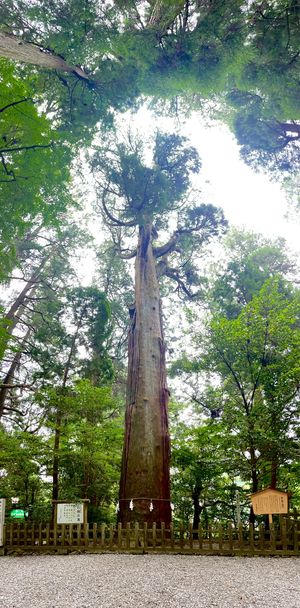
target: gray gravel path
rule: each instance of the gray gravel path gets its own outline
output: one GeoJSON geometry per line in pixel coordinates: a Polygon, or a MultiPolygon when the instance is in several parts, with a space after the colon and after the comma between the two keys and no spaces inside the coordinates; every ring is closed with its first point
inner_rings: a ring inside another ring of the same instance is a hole
{"type": "Polygon", "coordinates": [[[300,559],[294,558],[283,559],[273,558],[233,558],[208,556],[152,555],[82,554],[84,555],[50,556],[0,557],[0,608],[7,608],[175,608],[300,608],[300,559]]]}

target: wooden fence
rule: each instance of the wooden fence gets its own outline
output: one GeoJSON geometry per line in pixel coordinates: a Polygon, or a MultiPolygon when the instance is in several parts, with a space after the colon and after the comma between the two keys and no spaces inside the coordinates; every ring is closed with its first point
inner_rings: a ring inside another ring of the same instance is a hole
{"type": "Polygon", "coordinates": [[[80,552],[95,552],[166,553],[261,556],[275,555],[290,556],[300,555],[299,545],[300,527],[300,521],[281,518],[279,525],[271,524],[269,531],[262,524],[257,528],[240,526],[236,528],[230,522],[226,525],[210,525],[205,529],[200,526],[198,530],[193,530],[192,524],[188,528],[171,526],[167,530],[163,524],[159,527],[155,524],[149,528],[146,524],[142,529],[138,524],[128,526],[97,524],[69,525],[65,524],[59,525],[23,523],[15,523],[7,524],[4,528],[4,546],[2,552],[6,554],[24,552],[55,552],[59,553],[80,552]]]}

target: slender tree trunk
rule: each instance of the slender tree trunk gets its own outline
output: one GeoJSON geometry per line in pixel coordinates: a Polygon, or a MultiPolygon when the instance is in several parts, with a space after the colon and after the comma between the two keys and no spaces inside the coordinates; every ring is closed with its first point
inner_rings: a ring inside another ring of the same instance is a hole
{"type": "Polygon", "coordinates": [[[140,227],[139,241],[136,260],[135,279],[135,307],[129,337],[128,361],[127,402],[125,429],[125,436],[120,486],[120,519],[122,523],[137,521],[141,523],[164,522],[169,525],[171,518],[169,468],[170,450],[167,408],[169,395],[166,384],[165,351],[162,323],[159,288],[151,239],[151,224],[140,227]],[[131,499],[133,503],[133,510],[129,509],[131,499]],[[153,510],[149,511],[152,499],[153,510]]]}
{"type": "Polygon", "coordinates": [[[24,307],[25,303],[27,297],[33,294],[37,286],[42,271],[50,255],[45,256],[38,267],[33,273],[31,277],[25,285],[19,295],[13,303],[10,308],[5,314],[5,320],[9,320],[9,323],[6,328],[7,332],[11,335],[19,320],[24,311],[24,307]]]}
{"type": "Polygon", "coordinates": [[[277,477],[278,463],[276,458],[275,456],[272,460],[271,465],[271,482],[270,486],[272,489],[276,489],[277,483],[277,477]]]}
{"type": "Polygon", "coordinates": [[[23,63],[37,65],[41,67],[51,69],[73,73],[82,78],[89,80],[89,76],[80,68],[77,66],[72,66],[66,63],[64,59],[44,49],[42,49],[37,45],[25,41],[12,35],[0,32],[0,56],[23,63]]]}
{"type": "MultiPolygon", "coordinates": [[[[52,500],[56,502],[59,498],[59,454],[61,434],[63,418],[63,413],[59,404],[58,405],[56,411],[54,446],[54,450],[52,468],[52,475],[53,479],[52,490],[52,500]]],[[[72,359],[75,353],[77,339],[85,312],[85,308],[84,306],[78,321],[75,333],[72,338],[71,345],[67,361],[65,367],[62,382],[62,394],[64,394],[66,387],[66,385],[71,367],[72,359]]],[[[52,506],[52,520],[54,520],[55,507],[53,501],[52,506]]]]}
{"type": "MultiPolygon", "coordinates": [[[[19,351],[15,353],[14,357],[6,374],[2,381],[2,385],[10,385],[14,378],[15,373],[20,363],[21,358],[24,351],[24,348],[31,332],[32,331],[28,329],[22,341],[22,344],[19,351]]],[[[0,420],[2,416],[5,408],[5,401],[8,393],[10,389],[6,386],[2,386],[0,389],[0,420]]]]}
{"type": "Polygon", "coordinates": [[[31,279],[25,286],[16,299],[7,313],[5,313],[5,320],[9,319],[9,323],[7,323],[6,330],[9,335],[12,335],[13,331],[18,323],[19,323],[22,315],[25,309],[25,302],[27,297],[31,297],[34,293],[38,284],[33,284],[31,279]]]}
{"type": "Polygon", "coordinates": [[[201,491],[203,489],[197,484],[196,484],[193,489],[192,497],[193,501],[194,512],[193,521],[193,529],[196,530],[198,529],[200,522],[200,518],[202,510],[199,503],[201,491]]]}
{"type": "Polygon", "coordinates": [[[58,500],[59,492],[59,454],[58,454],[60,446],[61,425],[62,421],[62,416],[61,412],[59,408],[57,408],[55,424],[54,452],[53,461],[53,468],[52,473],[53,477],[52,496],[52,500],[58,500]]]}
{"type": "MultiPolygon", "coordinates": [[[[255,452],[254,448],[250,447],[251,468],[252,489],[252,493],[256,493],[258,490],[258,478],[256,466],[256,461],[255,452]]],[[[249,519],[249,523],[254,525],[255,523],[255,515],[253,509],[251,505],[249,519]]]]}

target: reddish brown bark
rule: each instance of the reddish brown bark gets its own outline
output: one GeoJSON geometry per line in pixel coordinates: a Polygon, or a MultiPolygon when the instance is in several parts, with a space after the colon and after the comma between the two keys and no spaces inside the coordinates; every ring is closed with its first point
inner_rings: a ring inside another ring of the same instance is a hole
{"type": "Polygon", "coordinates": [[[170,451],[167,408],[169,395],[166,384],[165,351],[162,323],[159,288],[151,239],[151,224],[140,228],[139,242],[137,252],[135,274],[135,308],[129,335],[128,364],[127,402],[124,445],[120,486],[120,520],[123,524],[134,520],[142,523],[165,522],[168,526],[171,520],[169,471],[170,451]],[[130,511],[129,504],[133,500],[134,509],[130,511]],[[151,499],[153,504],[153,511],[149,510],[151,499]]]}

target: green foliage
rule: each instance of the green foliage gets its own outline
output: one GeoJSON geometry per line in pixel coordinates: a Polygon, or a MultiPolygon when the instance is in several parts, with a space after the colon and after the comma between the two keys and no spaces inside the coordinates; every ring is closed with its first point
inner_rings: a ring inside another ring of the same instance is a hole
{"type": "Polygon", "coordinates": [[[170,211],[175,208],[188,188],[191,174],[199,171],[200,163],[196,150],[188,145],[186,138],[175,135],[163,134],[158,133],[155,138],[152,163],[149,167],[144,158],[145,153],[140,141],[130,142],[127,146],[122,143],[117,145],[113,158],[108,152],[108,160],[103,160],[103,150],[95,154],[92,160],[92,167],[97,176],[99,170],[103,177],[103,184],[104,198],[111,193],[111,206],[116,208],[116,215],[122,221],[127,221],[141,225],[161,216],[164,211],[170,211]]]}
{"type": "Polygon", "coordinates": [[[210,297],[212,308],[228,318],[235,318],[269,278],[277,275],[286,278],[295,273],[295,264],[286,250],[283,238],[272,241],[255,234],[231,230],[225,242],[225,257],[228,261],[224,269],[218,268],[217,275],[214,279],[210,297]]]}
{"type": "MultiPolygon", "coordinates": [[[[57,421],[56,414],[59,410],[62,422],[60,428],[60,443],[58,452],[60,480],[60,497],[70,500],[75,500],[85,497],[91,500],[92,511],[94,520],[108,517],[110,504],[116,499],[120,464],[123,433],[123,422],[120,416],[120,403],[114,398],[110,387],[95,387],[89,380],[85,379],[75,383],[72,388],[63,392],[58,388],[49,388],[43,391],[40,397],[47,405],[48,414],[46,424],[53,432],[56,428],[57,421]]],[[[53,437],[48,442],[50,453],[53,453],[53,437]]],[[[49,473],[52,465],[49,461],[49,473]]]]}
{"type": "Polygon", "coordinates": [[[0,189],[1,220],[0,237],[0,277],[15,263],[16,245],[37,221],[48,227],[57,224],[57,218],[73,202],[69,190],[70,174],[68,166],[70,162],[70,150],[63,144],[57,131],[52,128],[50,120],[38,108],[29,84],[17,76],[11,64],[1,58],[0,67],[1,91],[0,96],[0,189]]]}
{"type": "Polygon", "coordinates": [[[0,477],[0,495],[10,500],[12,497],[19,496],[20,504],[27,508],[37,501],[42,500],[47,494],[47,488],[41,477],[41,472],[45,472],[46,455],[47,447],[44,438],[32,434],[27,432],[9,431],[5,431],[0,425],[0,450],[1,452],[0,465],[1,472],[0,477]]]}
{"type": "MultiPolygon", "coordinates": [[[[236,521],[236,503],[235,496],[238,478],[235,478],[234,463],[232,451],[229,447],[226,429],[220,421],[202,420],[196,426],[192,426],[178,422],[174,428],[172,455],[173,485],[173,498],[175,505],[175,518],[188,523],[193,517],[196,528],[201,522],[204,526],[207,521],[217,520],[222,521],[231,520],[236,521]],[[200,521],[194,520],[197,513],[200,521]]],[[[245,510],[244,517],[248,514],[245,510]]]]}
{"type": "Polygon", "coordinates": [[[270,471],[273,465],[277,471],[287,459],[292,458],[295,447],[294,438],[294,430],[299,410],[298,390],[300,377],[299,356],[300,339],[299,326],[300,305],[299,294],[276,277],[267,281],[261,289],[243,309],[236,319],[228,319],[217,316],[212,320],[208,349],[202,361],[203,367],[218,374],[223,388],[223,420],[235,435],[242,452],[256,450],[260,452],[265,483],[271,483],[270,471]]]}

